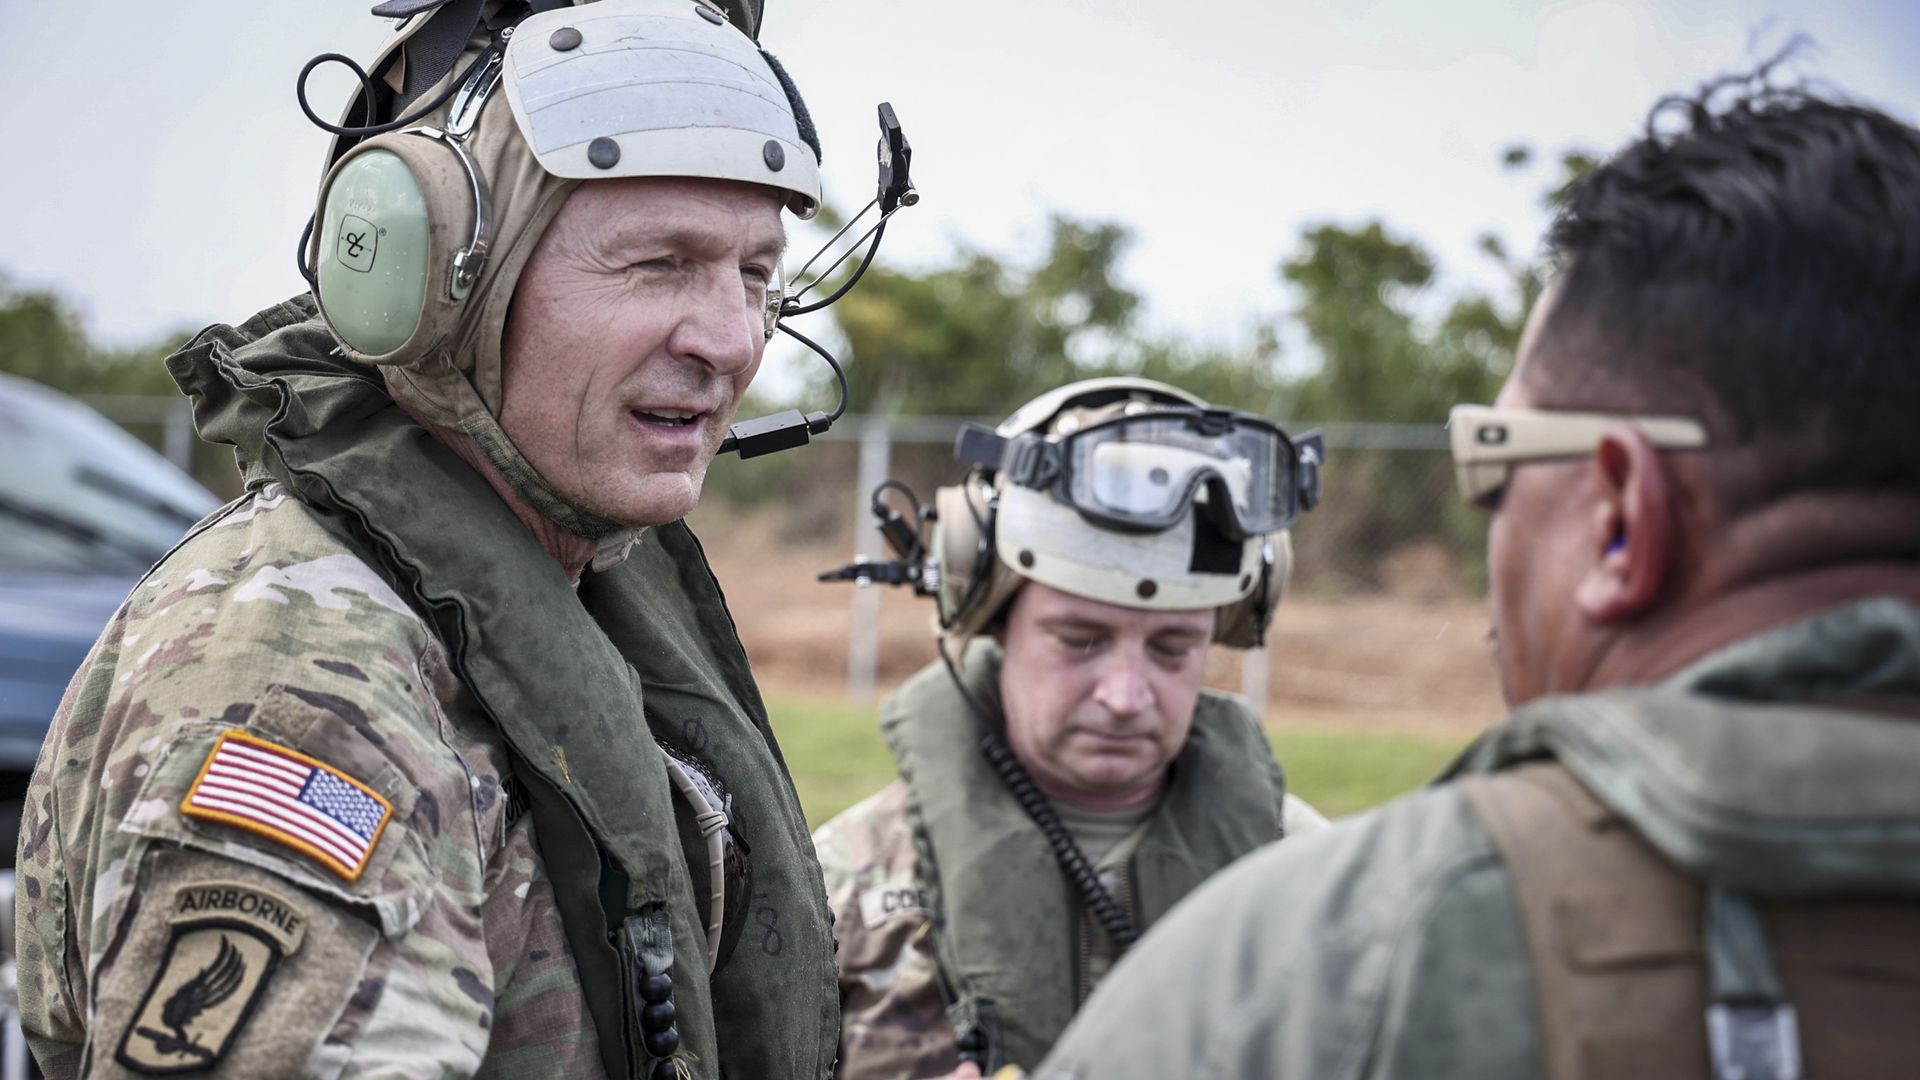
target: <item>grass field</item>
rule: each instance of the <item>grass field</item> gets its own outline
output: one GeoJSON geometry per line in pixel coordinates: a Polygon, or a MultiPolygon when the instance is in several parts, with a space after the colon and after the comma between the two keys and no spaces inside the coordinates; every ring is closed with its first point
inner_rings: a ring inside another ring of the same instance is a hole
{"type": "MultiPolygon", "coordinates": [[[[1357,812],[1416,788],[1432,777],[1468,741],[1465,736],[1402,732],[1283,728],[1268,732],[1290,779],[1288,788],[1332,817],[1357,812]]],[[[875,710],[854,708],[832,698],[775,694],[767,705],[810,823],[814,827],[891,781],[895,775],[891,758],[877,730],[875,710]]]]}

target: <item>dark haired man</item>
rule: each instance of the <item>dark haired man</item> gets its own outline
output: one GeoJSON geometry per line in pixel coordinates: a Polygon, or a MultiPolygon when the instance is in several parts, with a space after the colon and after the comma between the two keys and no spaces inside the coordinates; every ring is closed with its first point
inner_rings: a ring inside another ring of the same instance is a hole
{"type": "Polygon", "coordinates": [[[1442,784],[1352,823],[1250,857],[1196,893],[1112,974],[1038,1072],[1041,1077],[1756,1077],[1920,1075],[1920,687],[1920,224],[1920,132],[1869,109],[1790,92],[1724,84],[1668,115],[1574,190],[1548,240],[1562,269],[1528,323],[1516,370],[1493,409],[1456,409],[1453,444],[1463,493],[1490,511],[1490,566],[1501,675],[1516,712],[1475,744],[1442,784]]]}

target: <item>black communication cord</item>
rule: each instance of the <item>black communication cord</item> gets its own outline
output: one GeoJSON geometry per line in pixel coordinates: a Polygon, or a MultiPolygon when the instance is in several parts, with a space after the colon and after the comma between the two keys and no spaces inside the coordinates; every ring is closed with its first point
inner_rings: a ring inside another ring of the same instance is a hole
{"type": "Polygon", "coordinates": [[[911,566],[922,566],[925,552],[923,536],[925,517],[923,509],[915,493],[906,484],[889,478],[876,487],[871,494],[870,509],[877,520],[884,541],[898,560],[911,566]],[[895,512],[886,502],[884,497],[889,490],[899,492],[908,505],[910,519],[895,512]]]}
{"type": "Polygon", "coordinates": [[[317,295],[318,287],[317,274],[309,265],[307,259],[308,247],[316,221],[317,214],[310,214],[301,234],[296,252],[296,265],[300,274],[307,282],[310,289],[317,295]]]}
{"type": "Polygon", "coordinates": [[[958,692],[985,727],[980,742],[981,751],[1021,807],[1038,826],[1065,873],[1099,923],[1123,954],[1139,937],[1129,918],[1106,888],[1046,797],[1040,792],[1028,772],[997,733],[996,727],[984,706],[966,685],[943,639],[938,643],[938,652],[958,692]]]}
{"type": "Polygon", "coordinates": [[[311,106],[306,94],[306,84],[313,70],[323,62],[337,62],[347,66],[360,82],[362,97],[371,103],[374,97],[371,76],[352,58],[340,53],[325,53],[310,59],[302,69],[296,79],[296,96],[298,104],[310,122],[321,129],[337,136],[361,138],[400,129],[422,120],[447,101],[472,75],[481,65],[489,61],[501,45],[497,42],[483,51],[460,73],[448,81],[441,91],[412,114],[381,124],[358,127],[337,125],[321,119],[311,106]]]}
{"type": "MultiPolygon", "coordinates": [[[[371,110],[375,97],[371,76],[352,58],[340,53],[326,53],[312,58],[304,65],[296,79],[296,99],[305,116],[317,127],[336,136],[362,138],[400,129],[424,119],[448,100],[501,46],[497,39],[490,48],[482,51],[468,67],[450,80],[436,96],[410,115],[382,124],[358,127],[332,124],[319,117],[308,100],[307,83],[314,69],[329,61],[345,64],[360,82],[360,96],[371,110]]],[[[307,251],[316,222],[316,215],[310,215],[301,235],[296,252],[296,267],[311,289],[318,291],[317,275],[307,261],[307,251]]]]}
{"type": "MultiPolygon", "coordinates": [[[[884,217],[874,228],[871,241],[865,254],[854,272],[829,296],[813,303],[784,310],[781,317],[806,314],[829,306],[848,292],[860,279],[873,260],[884,233],[886,222],[884,217]]],[[[838,263],[823,272],[822,277],[830,273],[837,267],[838,263]]]]}
{"type": "Polygon", "coordinates": [[[832,369],[837,379],[840,393],[839,402],[827,419],[828,425],[838,420],[846,413],[850,400],[849,384],[843,368],[829,352],[812,340],[782,323],[776,327],[777,331],[784,333],[800,342],[824,359],[832,369]]]}

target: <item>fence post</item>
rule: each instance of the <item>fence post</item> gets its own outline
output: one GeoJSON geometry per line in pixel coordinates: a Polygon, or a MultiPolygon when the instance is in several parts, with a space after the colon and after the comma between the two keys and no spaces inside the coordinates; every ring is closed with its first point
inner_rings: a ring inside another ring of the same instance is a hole
{"type": "Polygon", "coordinates": [[[1264,722],[1268,707],[1269,651],[1265,644],[1244,651],[1242,655],[1242,694],[1247,700],[1255,715],[1264,722]]]}
{"type": "Polygon", "coordinates": [[[166,412],[163,424],[163,449],[165,456],[183,471],[193,475],[193,463],[194,437],[191,402],[184,398],[175,398],[166,412]]]}
{"type": "MultiPolygon", "coordinates": [[[[886,548],[870,510],[870,493],[886,478],[890,464],[890,426],[886,417],[872,416],[861,424],[856,489],[856,558],[885,558],[886,548]]],[[[847,685],[849,701],[865,706],[875,700],[879,629],[880,589],[874,586],[862,585],[853,589],[848,661],[847,685]]]]}

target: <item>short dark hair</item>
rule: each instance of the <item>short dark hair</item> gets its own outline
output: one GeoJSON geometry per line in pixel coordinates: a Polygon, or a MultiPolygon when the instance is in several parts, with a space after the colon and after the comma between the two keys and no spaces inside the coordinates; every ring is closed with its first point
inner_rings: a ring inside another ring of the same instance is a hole
{"type": "Polygon", "coordinates": [[[1561,268],[1557,299],[1540,334],[1548,360],[1520,376],[1537,403],[1551,407],[1694,415],[1706,422],[1714,445],[1737,451],[1715,471],[1727,510],[1738,513],[1805,489],[1920,492],[1920,157],[1920,132],[1869,107],[1772,85],[1765,67],[1755,74],[1716,81],[1692,96],[1668,98],[1652,109],[1644,135],[1571,188],[1547,237],[1548,254],[1561,268]]]}

